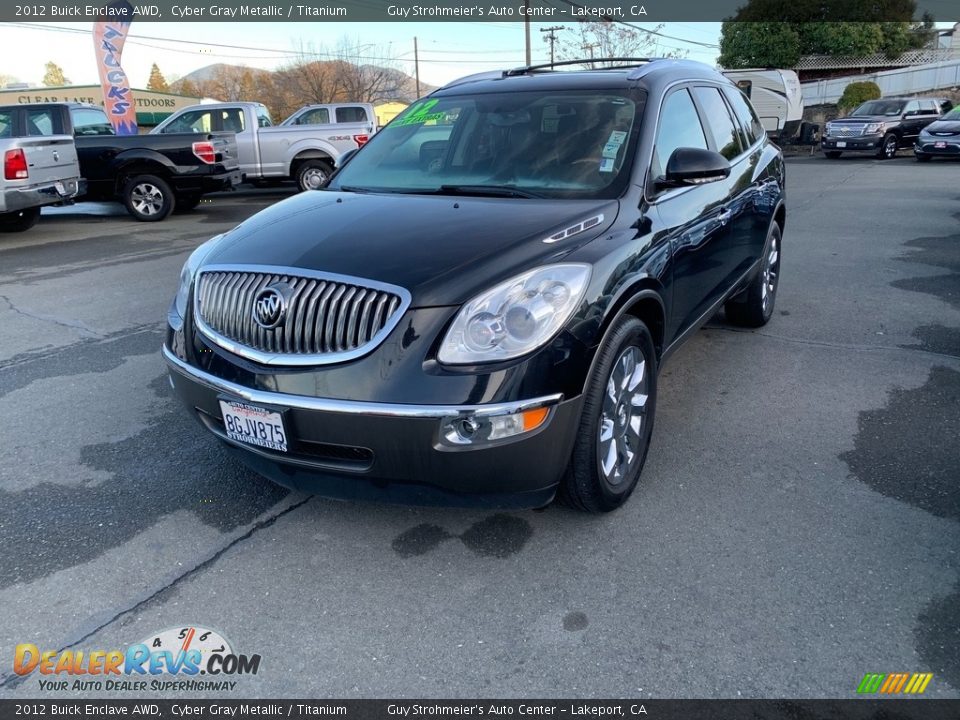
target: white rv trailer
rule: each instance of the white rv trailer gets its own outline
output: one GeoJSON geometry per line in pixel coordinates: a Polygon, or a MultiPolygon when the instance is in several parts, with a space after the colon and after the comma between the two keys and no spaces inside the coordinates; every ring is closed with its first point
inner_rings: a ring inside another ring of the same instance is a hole
{"type": "Polygon", "coordinates": [[[804,107],[801,88],[797,74],[791,70],[767,69],[745,69],[743,70],[722,70],[723,74],[739,86],[749,97],[767,134],[775,139],[784,140],[795,136],[802,120],[804,107]]]}

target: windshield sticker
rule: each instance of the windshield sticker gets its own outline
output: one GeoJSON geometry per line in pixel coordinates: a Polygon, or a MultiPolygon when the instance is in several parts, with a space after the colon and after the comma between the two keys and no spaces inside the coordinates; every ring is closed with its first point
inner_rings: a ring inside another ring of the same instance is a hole
{"type": "Polygon", "coordinates": [[[608,157],[601,160],[599,168],[599,172],[606,173],[613,172],[614,168],[614,159],[608,157]]]}
{"type": "Polygon", "coordinates": [[[609,142],[603,147],[602,156],[605,158],[616,158],[617,155],[620,148],[620,144],[609,142]]]}
{"type": "Polygon", "coordinates": [[[618,145],[622,144],[625,141],[627,134],[625,131],[612,131],[608,139],[607,143],[615,143],[618,145]]]}
{"type": "Polygon", "coordinates": [[[435,112],[431,113],[430,110],[440,101],[436,99],[432,99],[413,105],[409,110],[407,114],[399,118],[389,125],[392,127],[397,127],[422,124],[432,121],[437,121],[443,119],[447,113],[443,112],[435,112]]]}

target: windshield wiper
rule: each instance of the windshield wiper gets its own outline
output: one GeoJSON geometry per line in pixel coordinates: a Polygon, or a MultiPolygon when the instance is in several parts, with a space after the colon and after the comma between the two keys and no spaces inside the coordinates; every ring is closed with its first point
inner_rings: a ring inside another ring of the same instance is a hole
{"type": "Polygon", "coordinates": [[[544,196],[507,185],[462,185],[446,184],[439,187],[433,194],[446,195],[459,195],[526,198],[536,199],[544,196]]]}
{"type": "Polygon", "coordinates": [[[360,187],[354,186],[341,186],[336,188],[330,188],[328,187],[323,189],[353,193],[361,193],[368,194],[374,191],[367,188],[360,187]]]}

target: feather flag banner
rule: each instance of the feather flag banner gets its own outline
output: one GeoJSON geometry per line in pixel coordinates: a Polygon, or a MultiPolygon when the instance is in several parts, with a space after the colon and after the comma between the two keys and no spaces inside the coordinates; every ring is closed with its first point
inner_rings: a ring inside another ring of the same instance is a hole
{"type": "Polygon", "coordinates": [[[97,63],[104,99],[104,109],[117,135],[138,135],[135,103],[128,78],[121,66],[122,51],[133,19],[133,7],[125,0],[116,0],[105,7],[103,12],[95,23],[93,35],[97,63]]]}

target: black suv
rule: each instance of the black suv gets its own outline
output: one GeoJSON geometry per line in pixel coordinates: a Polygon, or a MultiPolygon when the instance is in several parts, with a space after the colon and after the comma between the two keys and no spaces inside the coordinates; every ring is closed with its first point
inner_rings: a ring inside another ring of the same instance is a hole
{"type": "Polygon", "coordinates": [[[553,65],[482,74],[451,83],[410,107],[346,162],[325,191],[303,194],[276,204],[196,249],[183,267],[164,351],[175,390],[194,417],[257,471],[286,486],[340,498],[367,496],[425,503],[542,507],[558,493],[572,505],[588,511],[608,511],[624,503],[639,479],[653,428],[658,371],[665,358],[721,307],[734,323],[756,327],[769,321],[777,293],[785,218],[783,161],[742,92],[720,74],[697,62],[657,59],[602,70],[560,71],[553,65]]]}
{"type": "Polygon", "coordinates": [[[838,158],[845,152],[871,152],[881,159],[892,159],[900,148],[913,147],[922,129],[939,118],[942,113],[947,111],[953,106],[948,100],[933,98],[909,98],[892,97],[864,102],[846,117],[828,122],[821,143],[821,148],[827,158],[838,158]]]}

